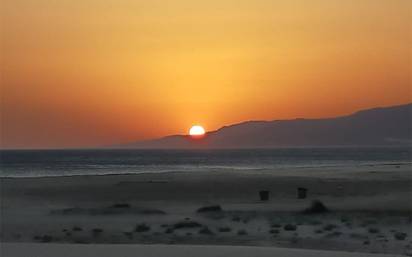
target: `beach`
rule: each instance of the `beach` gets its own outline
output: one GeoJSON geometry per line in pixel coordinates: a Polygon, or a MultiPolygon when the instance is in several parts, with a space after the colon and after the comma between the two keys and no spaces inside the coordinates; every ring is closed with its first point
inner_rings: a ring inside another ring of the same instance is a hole
{"type": "Polygon", "coordinates": [[[293,170],[285,169],[274,172],[250,170],[238,171],[178,172],[120,175],[102,175],[26,178],[1,178],[1,242],[6,243],[83,244],[135,244],[252,246],[328,250],[336,251],[407,255],[412,254],[411,230],[412,226],[411,164],[392,164],[388,165],[365,165],[349,169],[342,167],[315,167],[293,170]],[[325,209],[313,209],[310,204],[317,199],[325,209]],[[298,198],[298,188],[307,189],[306,197],[298,198]],[[268,191],[268,201],[260,198],[259,191],[268,191]]]}

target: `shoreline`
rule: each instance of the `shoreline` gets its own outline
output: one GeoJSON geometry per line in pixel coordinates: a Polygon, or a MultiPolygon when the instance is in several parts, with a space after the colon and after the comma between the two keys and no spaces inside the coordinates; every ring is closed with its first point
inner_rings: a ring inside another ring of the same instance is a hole
{"type": "Polygon", "coordinates": [[[281,166],[273,168],[252,168],[244,167],[240,168],[232,167],[205,167],[210,170],[204,171],[200,170],[204,167],[198,167],[192,170],[179,170],[149,171],[127,172],[123,173],[115,172],[111,173],[79,174],[57,175],[35,175],[31,176],[26,175],[20,176],[4,176],[0,174],[0,179],[25,179],[58,178],[83,177],[128,176],[150,174],[164,174],[187,173],[187,174],[199,172],[209,172],[214,173],[219,172],[223,173],[228,172],[249,173],[254,174],[266,173],[267,175],[282,176],[281,171],[293,171],[327,169],[341,169],[348,168],[353,171],[367,167],[375,167],[398,166],[410,166],[412,170],[412,162],[400,162],[396,162],[370,163],[338,165],[324,165],[302,166],[281,166]]]}

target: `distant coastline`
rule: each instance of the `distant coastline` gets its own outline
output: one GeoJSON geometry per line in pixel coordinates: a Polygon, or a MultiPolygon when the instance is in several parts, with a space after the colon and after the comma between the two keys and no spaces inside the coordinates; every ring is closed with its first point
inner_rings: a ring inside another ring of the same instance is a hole
{"type": "Polygon", "coordinates": [[[155,139],[116,145],[105,147],[109,148],[164,149],[231,149],[250,148],[319,147],[357,147],[412,146],[412,102],[408,104],[362,110],[349,115],[322,119],[303,119],[264,121],[249,121],[223,127],[217,130],[206,133],[205,137],[201,139],[195,139],[185,135],[173,135],[155,139]]]}

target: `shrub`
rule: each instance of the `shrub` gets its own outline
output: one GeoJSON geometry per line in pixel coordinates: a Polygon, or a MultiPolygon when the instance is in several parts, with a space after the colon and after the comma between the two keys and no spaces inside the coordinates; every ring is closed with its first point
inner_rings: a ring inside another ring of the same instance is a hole
{"type": "Polygon", "coordinates": [[[322,228],[326,231],[330,231],[338,227],[336,226],[338,225],[332,224],[328,224],[326,225],[322,228]]]}
{"type": "Polygon", "coordinates": [[[402,232],[397,232],[394,234],[394,238],[397,240],[405,240],[405,239],[407,236],[407,234],[402,232]]]}
{"type": "Polygon", "coordinates": [[[135,229],[135,232],[146,232],[150,230],[150,226],[149,226],[144,223],[140,224],[138,224],[135,229]]]}
{"type": "Polygon", "coordinates": [[[241,220],[241,218],[237,216],[233,216],[235,217],[232,217],[232,221],[236,222],[240,222],[241,220]]]}
{"type": "Polygon", "coordinates": [[[282,228],[286,231],[295,231],[297,228],[297,226],[292,224],[287,224],[282,228]]]}
{"type": "Polygon", "coordinates": [[[217,230],[220,232],[230,232],[232,229],[229,227],[221,227],[217,230]]]}
{"type": "Polygon", "coordinates": [[[171,228],[167,228],[165,231],[166,234],[170,234],[174,232],[175,231],[171,228]]]}
{"type": "Polygon", "coordinates": [[[81,227],[75,226],[71,229],[74,231],[82,231],[83,229],[81,227]]]}
{"type": "Polygon", "coordinates": [[[51,242],[53,239],[53,237],[49,235],[45,235],[41,237],[41,242],[48,243],[46,242],[51,242]]]}
{"type": "Polygon", "coordinates": [[[141,214],[150,215],[162,215],[166,214],[166,212],[161,210],[155,209],[144,209],[140,211],[141,214]]]}
{"type": "Polygon", "coordinates": [[[200,234],[207,235],[214,235],[214,233],[207,227],[202,228],[201,231],[200,229],[198,233],[200,234]]]}
{"type": "Polygon", "coordinates": [[[92,229],[92,232],[93,236],[97,236],[103,232],[103,230],[99,228],[96,228],[92,229]]]}
{"type": "Polygon", "coordinates": [[[326,207],[322,202],[318,200],[314,200],[308,208],[303,211],[303,213],[307,214],[311,214],[324,213],[329,211],[326,207]]]}
{"type": "Polygon", "coordinates": [[[116,203],[118,204],[114,204],[110,207],[113,208],[129,208],[131,207],[130,204],[124,203],[116,203]]]}
{"type": "Polygon", "coordinates": [[[213,212],[218,212],[222,211],[222,209],[220,205],[214,205],[210,206],[206,206],[198,209],[197,211],[198,213],[213,212]]]}
{"type": "Polygon", "coordinates": [[[379,232],[379,229],[375,228],[370,228],[369,227],[368,232],[371,233],[375,234],[379,232]]]}
{"type": "Polygon", "coordinates": [[[127,238],[132,239],[133,237],[133,233],[131,232],[123,232],[123,233],[127,238]]]}
{"type": "Polygon", "coordinates": [[[247,235],[248,234],[246,230],[242,229],[240,230],[238,230],[237,234],[240,235],[247,235]]]}
{"type": "Polygon", "coordinates": [[[179,222],[175,224],[174,224],[173,228],[175,229],[192,228],[201,227],[203,226],[199,223],[194,221],[181,221],[183,222],[179,222]]]}

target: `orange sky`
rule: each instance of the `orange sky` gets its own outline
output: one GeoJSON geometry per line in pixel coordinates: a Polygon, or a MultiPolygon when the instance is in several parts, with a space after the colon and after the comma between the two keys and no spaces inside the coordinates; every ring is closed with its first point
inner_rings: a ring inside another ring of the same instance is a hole
{"type": "Polygon", "coordinates": [[[0,148],[76,147],[105,145],[186,132],[193,123],[203,124],[208,131],[228,124],[254,119],[278,119],[302,117],[326,117],[350,113],[358,109],[412,102],[411,86],[411,19],[412,1],[404,0],[248,0],[212,0],[206,1],[184,0],[82,0],[2,0],[0,9],[1,19],[0,83],[1,89],[1,133],[0,148]]]}

